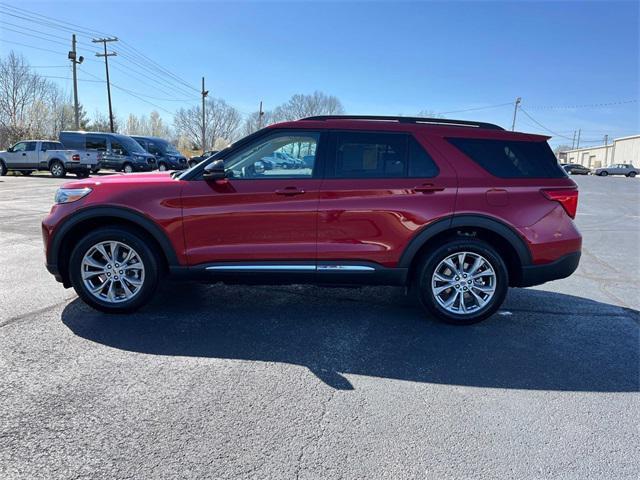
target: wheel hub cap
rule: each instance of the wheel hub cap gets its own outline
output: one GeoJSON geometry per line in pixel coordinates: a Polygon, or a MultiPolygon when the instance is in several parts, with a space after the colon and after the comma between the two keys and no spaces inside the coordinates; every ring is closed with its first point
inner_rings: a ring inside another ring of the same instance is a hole
{"type": "Polygon", "coordinates": [[[440,262],[434,271],[431,281],[432,294],[440,306],[449,312],[455,314],[467,314],[476,312],[484,308],[491,300],[495,294],[496,284],[497,279],[494,268],[486,258],[474,252],[458,252],[449,256],[440,262]]]}
{"type": "Polygon", "coordinates": [[[145,277],[145,269],[140,255],[131,247],[121,242],[113,241],[105,241],[92,246],[84,256],[81,265],[81,274],[84,285],[90,294],[103,302],[114,303],[119,303],[130,300],[140,293],[145,277]]]}

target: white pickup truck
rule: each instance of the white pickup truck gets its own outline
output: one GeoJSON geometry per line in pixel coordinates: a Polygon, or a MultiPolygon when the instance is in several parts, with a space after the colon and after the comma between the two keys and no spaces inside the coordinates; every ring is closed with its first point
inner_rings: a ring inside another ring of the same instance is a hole
{"type": "Polygon", "coordinates": [[[65,150],[61,142],[45,140],[20,141],[5,151],[0,151],[0,176],[4,175],[9,171],[18,171],[25,175],[29,175],[36,170],[49,170],[54,177],[62,178],[68,173],[75,173],[80,179],[88,176],[90,171],[98,168],[96,156],[89,153],[75,150],[65,150]]]}

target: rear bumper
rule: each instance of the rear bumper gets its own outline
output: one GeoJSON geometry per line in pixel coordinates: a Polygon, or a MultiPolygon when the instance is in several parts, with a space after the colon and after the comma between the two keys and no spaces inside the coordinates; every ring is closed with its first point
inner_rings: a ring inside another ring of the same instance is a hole
{"type": "Polygon", "coordinates": [[[521,287],[525,287],[537,285],[550,281],[565,278],[571,275],[577,269],[581,255],[579,251],[565,255],[554,261],[546,264],[522,266],[521,277],[515,286],[521,287]]]}
{"type": "Polygon", "coordinates": [[[93,165],[78,163],[80,162],[78,162],[69,161],[64,163],[65,170],[69,172],[89,172],[93,165]]]}

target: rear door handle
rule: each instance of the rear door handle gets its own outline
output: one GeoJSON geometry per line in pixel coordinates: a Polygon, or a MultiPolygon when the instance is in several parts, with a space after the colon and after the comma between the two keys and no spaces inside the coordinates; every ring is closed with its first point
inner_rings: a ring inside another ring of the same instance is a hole
{"type": "Polygon", "coordinates": [[[413,188],[413,191],[417,193],[431,193],[444,190],[444,187],[440,187],[433,184],[422,184],[424,185],[417,186],[413,188]]]}
{"type": "Polygon", "coordinates": [[[304,194],[306,192],[302,189],[298,189],[297,187],[286,187],[283,189],[279,189],[274,192],[279,195],[291,196],[304,194]]]}
{"type": "Polygon", "coordinates": [[[22,153],[22,156],[26,156],[26,153],[22,153]]]}

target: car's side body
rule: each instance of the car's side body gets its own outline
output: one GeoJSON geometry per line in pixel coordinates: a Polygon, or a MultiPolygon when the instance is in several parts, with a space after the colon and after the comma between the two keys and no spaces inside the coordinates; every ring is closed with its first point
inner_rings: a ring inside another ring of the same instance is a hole
{"type": "Polygon", "coordinates": [[[623,175],[629,177],[634,177],[640,174],[640,169],[635,167],[631,164],[624,164],[614,164],[609,166],[596,169],[594,173],[599,176],[614,175],[623,175]]]}
{"type": "Polygon", "coordinates": [[[95,159],[97,163],[96,168],[112,169],[118,171],[150,171],[156,168],[155,157],[147,152],[134,140],[127,136],[111,133],[75,131],[62,131],[59,136],[60,142],[67,148],[72,148],[81,151],[81,158],[95,159]]]}
{"type": "Polygon", "coordinates": [[[591,174],[591,169],[582,165],[578,164],[565,164],[567,165],[563,165],[564,170],[569,174],[576,175],[587,175],[591,174]]]}
{"type": "Polygon", "coordinates": [[[76,173],[82,175],[86,174],[95,166],[95,162],[81,157],[79,151],[75,150],[65,150],[63,146],[60,142],[45,140],[26,140],[17,143],[7,150],[0,152],[0,160],[3,166],[3,171],[12,171],[31,172],[41,170],[50,170],[54,162],[59,162],[67,172],[76,173]]]}
{"type": "Polygon", "coordinates": [[[264,137],[290,131],[316,133],[319,139],[313,172],[305,178],[285,175],[256,179],[226,179],[215,181],[203,180],[204,165],[200,165],[178,178],[157,174],[102,179],[99,188],[90,180],[73,185],[95,189],[92,194],[72,204],[56,205],[43,223],[48,270],[69,286],[68,251],[83,234],[103,224],[127,225],[138,230],[161,252],[168,271],[185,278],[242,283],[305,283],[409,285],[417,262],[430,250],[455,238],[482,239],[496,246],[506,261],[510,286],[526,286],[568,276],[577,268],[582,238],[562,205],[545,197],[544,190],[576,191],[575,183],[562,174],[554,178],[500,178],[491,175],[450,142],[450,138],[481,138],[545,143],[547,137],[500,130],[414,123],[319,119],[290,122],[269,127],[244,139],[216,156],[230,158],[264,137]],[[357,132],[392,135],[415,140],[432,158],[438,172],[429,176],[402,176],[394,178],[335,178],[330,173],[336,162],[336,141],[341,133],[357,132]]]}

